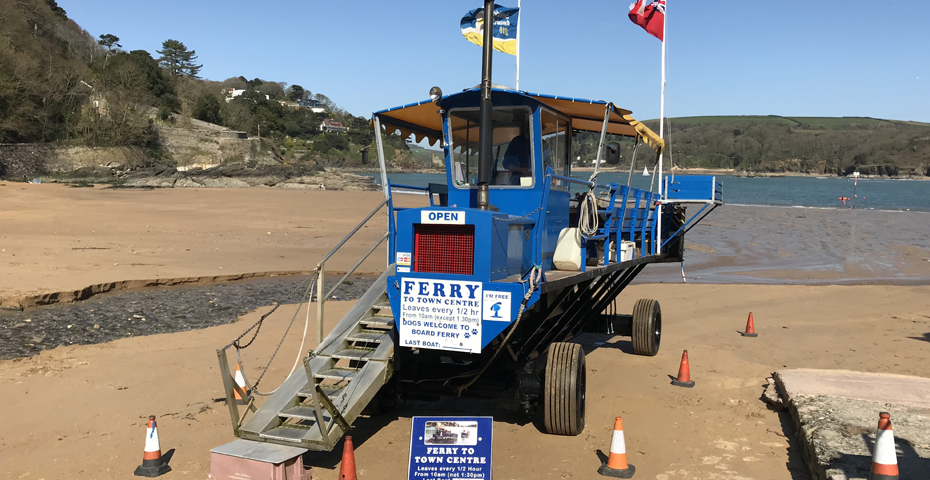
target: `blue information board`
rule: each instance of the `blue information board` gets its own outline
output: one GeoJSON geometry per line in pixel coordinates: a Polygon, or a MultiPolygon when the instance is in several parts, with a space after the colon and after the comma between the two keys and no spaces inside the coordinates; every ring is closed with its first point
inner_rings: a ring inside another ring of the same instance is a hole
{"type": "Polygon", "coordinates": [[[491,466],[493,417],[414,417],[412,425],[408,480],[491,479],[491,466]]]}

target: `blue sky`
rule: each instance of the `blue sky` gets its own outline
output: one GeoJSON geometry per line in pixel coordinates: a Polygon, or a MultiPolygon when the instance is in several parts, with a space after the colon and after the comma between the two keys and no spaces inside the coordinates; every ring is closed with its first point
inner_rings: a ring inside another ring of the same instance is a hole
{"type": "MultiPolygon", "coordinates": [[[[772,1],[731,1],[669,0],[666,114],[670,116],[723,115],[859,116],[930,122],[930,2],[874,0],[772,1]]],[[[199,55],[203,77],[218,81],[235,76],[288,82],[327,96],[354,115],[367,116],[373,111],[425,99],[430,87],[438,84],[447,94],[480,83],[481,49],[462,38],[458,22],[468,10],[482,6],[481,0],[335,1],[270,0],[264,1],[162,0],[154,3],[119,0],[57,0],[70,16],[95,37],[108,32],[119,36],[124,49],[146,49],[154,55],[166,38],[181,40],[199,55]]],[[[613,101],[643,119],[659,117],[660,43],[626,18],[630,1],[585,1],[523,0],[522,22],[521,90],[613,101]]],[[[514,85],[514,56],[495,54],[494,83],[514,85]]],[[[516,6],[516,0],[505,0],[503,6],[516,6]]]]}

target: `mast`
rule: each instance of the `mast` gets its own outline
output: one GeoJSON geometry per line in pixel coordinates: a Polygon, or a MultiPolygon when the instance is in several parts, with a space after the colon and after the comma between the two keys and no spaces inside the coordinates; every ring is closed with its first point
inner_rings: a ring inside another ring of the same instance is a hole
{"type": "Polygon", "coordinates": [[[521,33],[522,28],[520,24],[522,23],[522,5],[521,7],[522,0],[518,0],[518,17],[517,30],[516,43],[517,41],[516,50],[516,73],[515,88],[518,92],[520,89],[520,61],[521,39],[521,33]]]}
{"type": "Polygon", "coordinates": [[[494,0],[484,0],[484,23],[482,69],[482,79],[480,96],[479,129],[479,154],[478,177],[477,208],[487,211],[489,203],[489,186],[491,175],[491,161],[493,140],[491,88],[493,44],[494,0]]]}
{"type": "MultiPolygon", "coordinates": [[[[666,59],[667,19],[667,0],[665,14],[663,17],[663,38],[662,43],[661,66],[660,108],[660,117],[659,136],[664,140],[664,128],[665,122],[664,115],[665,99],[666,77],[666,59]]],[[[657,238],[656,253],[661,255],[662,235],[662,204],[657,205],[657,225],[656,234],[657,238]]],[[[663,169],[663,159],[664,147],[662,152],[659,153],[657,173],[659,200],[663,200],[663,183],[662,179],[663,169]]]]}

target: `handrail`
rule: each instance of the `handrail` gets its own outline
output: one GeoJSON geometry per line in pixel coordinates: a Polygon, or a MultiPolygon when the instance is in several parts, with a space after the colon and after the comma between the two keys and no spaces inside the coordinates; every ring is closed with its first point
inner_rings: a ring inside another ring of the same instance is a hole
{"type": "Polygon", "coordinates": [[[414,185],[397,184],[391,183],[390,186],[391,189],[397,188],[401,188],[417,190],[428,191],[429,189],[428,187],[412,186],[414,185]]]}
{"type": "Polygon", "coordinates": [[[369,249],[369,251],[341,278],[326,295],[326,299],[332,296],[332,295],[355,270],[383,243],[388,237],[390,233],[385,233],[379,241],[369,249]]]}
{"type": "Polygon", "coordinates": [[[318,276],[317,285],[317,336],[318,344],[322,344],[324,332],[323,322],[324,306],[326,298],[332,295],[342,284],[342,282],[358,268],[384,240],[390,236],[390,231],[386,232],[384,236],[340,279],[332,289],[324,295],[324,291],[325,263],[356,233],[377,213],[386,205],[389,205],[390,199],[389,195],[347,235],[318,263],[316,272],[318,276]]]}
{"type": "Polygon", "coordinates": [[[318,269],[322,268],[323,264],[333,255],[359,230],[363,227],[365,223],[373,217],[384,205],[388,203],[388,199],[385,199],[363,220],[335,247],[316,265],[318,269]]]}
{"type": "Polygon", "coordinates": [[[567,177],[553,174],[547,175],[554,179],[561,180],[566,182],[578,184],[587,186],[590,188],[600,188],[608,190],[611,188],[608,186],[599,184],[594,182],[577,179],[573,177],[567,177]]]}

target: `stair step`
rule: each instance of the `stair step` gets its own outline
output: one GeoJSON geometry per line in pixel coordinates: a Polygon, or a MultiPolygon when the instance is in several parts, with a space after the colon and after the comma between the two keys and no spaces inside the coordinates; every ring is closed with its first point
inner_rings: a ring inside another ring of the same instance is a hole
{"type": "Polygon", "coordinates": [[[319,379],[350,380],[354,377],[358,370],[332,369],[327,369],[329,370],[324,370],[317,373],[314,376],[319,379]]]}
{"type": "Polygon", "coordinates": [[[265,432],[260,433],[260,437],[288,442],[299,443],[304,438],[311,429],[311,427],[291,426],[280,426],[271,429],[265,432]]]}
{"type": "Polygon", "coordinates": [[[393,317],[384,317],[374,316],[372,317],[367,317],[360,320],[360,323],[368,328],[381,329],[389,329],[394,327],[393,317]]]}
{"type": "MultiPolygon", "coordinates": [[[[316,421],[315,409],[312,407],[304,405],[298,405],[281,411],[278,415],[287,418],[293,418],[303,420],[316,421]]],[[[323,414],[324,423],[327,423],[332,420],[324,409],[323,414]]]]}
{"type": "MultiPolygon", "coordinates": [[[[332,398],[345,387],[343,386],[320,386],[323,392],[327,397],[332,398]]],[[[305,398],[310,397],[313,393],[313,387],[309,385],[302,389],[298,392],[298,396],[305,398]]]]}
{"type": "Polygon", "coordinates": [[[346,338],[347,341],[371,343],[380,343],[386,334],[382,331],[380,332],[361,332],[349,335],[346,338]]]}
{"type": "Polygon", "coordinates": [[[355,360],[358,361],[370,359],[374,353],[374,349],[349,348],[329,355],[331,358],[355,360]]]}
{"type": "Polygon", "coordinates": [[[390,302],[385,300],[386,301],[380,301],[373,304],[373,308],[380,309],[391,309],[391,307],[390,302]]]}

